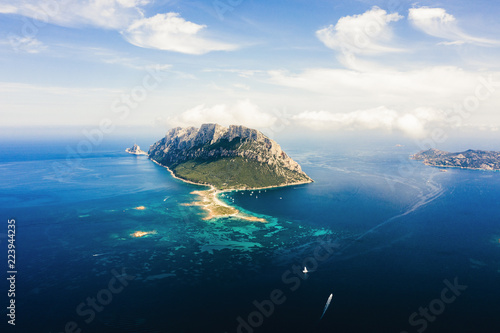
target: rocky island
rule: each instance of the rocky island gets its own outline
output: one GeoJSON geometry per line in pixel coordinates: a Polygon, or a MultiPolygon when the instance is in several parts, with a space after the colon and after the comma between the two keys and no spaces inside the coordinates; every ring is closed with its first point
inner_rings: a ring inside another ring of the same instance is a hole
{"type": "Polygon", "coordinates": [[[492,170],[496,171],[500,170],[500,152],[476,150],[469,150],[457,153],[452,153],[435,149],[429,149],[418,153],[411,156],[412,159],[422,161],[426,165],[438,167],[454,167],[467,169],[488,170],[492,170]]]}
{"type": "Polygon", "coordinates": [[[260,220],[253,217],[243,216],[234,208],[225,204],[216,197],[222,191],[236,190],[259,189],[309,183],[313,181],[309,176],[302,171],[300,165],[288,156],[275,141],[270,139],[259,131],[242,126],[231,125],[227,128],[216,124],[203,124],[199,129],[194,127],[182,128],[178,127],[168,131],[165,137],[151,146],[148,153],[151,160],[156,163],[167,168],[173,176],[182,180],[196,184],[211,186],[210,190],[193,192],[202,198],[196,205],[203,206],[209,213],[208,218],[220,216],[231,216],[236,215],[251,220],[260,220]]]}
{"type": "Polygon", "coordinates": [[[138,155],[148,155],[148,153],[144,151],[143,152],[137,144],[134,144],[131,148],[127,148],[125,151],[131,154],[138,155]]]}

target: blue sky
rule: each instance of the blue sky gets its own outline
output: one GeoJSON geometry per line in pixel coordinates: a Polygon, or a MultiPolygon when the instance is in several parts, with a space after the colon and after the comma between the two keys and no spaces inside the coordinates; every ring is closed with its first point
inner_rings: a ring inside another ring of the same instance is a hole
{"type": "Polygon", "coordinates": [[[477,131],[496,134],[500,129],[500,20],[500,5],[494,1],[343,1],[275,1],[231,0],[209,1],[98,0],[88,1],[64,0],[20,1],[0,1],[0,110],[3,128],[15,129],[93,127],[111,123],[113,128],[163,131],[174,126],[198,125],[205,122],[217,122],[224,125],[241,124],[267,131],[361,132],[371,131],[402,134],[410,138],[431,137],[436,129],[457,132],[477,131]]]}

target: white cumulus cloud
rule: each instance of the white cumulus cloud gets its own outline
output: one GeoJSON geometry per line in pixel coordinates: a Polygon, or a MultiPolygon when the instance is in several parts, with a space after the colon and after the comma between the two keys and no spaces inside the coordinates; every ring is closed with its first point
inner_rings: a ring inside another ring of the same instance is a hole
{"type": "Polygon", "coordinates": [[[420,30],[429,35],[440,38],[449,40],[452,42],[442,43],[445,45],[459,45],[465,43],[469,43],[481,45],[490,45],[499,44],[498,41],[473,36],[466,33],[458,26],[457,19],[452,15],[446,12],[446,10],[442,8],[419,7],[410,9],[408,18],[411,23],[416,29],[420,30]]]}
{"type": "Polygon", "coordinates": [[[386,11],[377,7],[374,7],[361,15],[346,16],[339,19],[337,23],[316,31],[316,36],[328,47],[332,49],[354,54],[377,54],[389,52],[397,52],[402,50],[388,45],[392,37],[392,31],[389,23],[398,21],[403,18],[397,13],[388,14],[386,11]]]}
{"type": "Polygon", "coordinates": [[[227,50],[235,50],[237,46],[205,38],[201,36],[201,32],[206,28],[206,26],[187,21],[177,13],[170,12],[165,14],[158,14],[152,17],[140,19],[131,24],[123,33],[124,36],[130,43],[140,47],[149,48],[172,51],[189,54],[203,54],[212,51],[227,50]]]}
{"type": "Polygon", "coordinates": [[[273,126],[277,119],[276,117],[263,111],[249,100],[241,100],[231,105],[225,104],[219,104],[211,106],[201,105],[196,106],[180,114],[167,119],[167,124],[171,126],[178,126],[182,127],[189,126],[199,126],[204,123],[217,123],[224,126],[235,125],[242,125],[254,128],[265,128],[273,126]]]}

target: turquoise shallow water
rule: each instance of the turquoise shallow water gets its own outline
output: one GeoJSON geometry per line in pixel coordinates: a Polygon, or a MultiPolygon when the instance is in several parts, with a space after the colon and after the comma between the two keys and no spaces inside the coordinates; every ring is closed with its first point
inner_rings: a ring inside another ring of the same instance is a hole
{"type": "Polygon", "coordinates": [[[84,332],[417,332],[425,323],[408,322],[411,315],[440,296],[446,280],[457,280],[468,287],[432,321],[427,320],[425,332],[499,332],[500,230],[499,217],[500,173],[460,170],[440,171],[407,159],[411,151],[392,147],[344,152],[334,150],[286,150],[316,182],[312,184],[267,190],[230,192],[222,198],[247,213],[268,219],[269,223],[251,223],[232,218],[203,221],[205,214],[199,207],[181,205],[195,200],[190,192],[201,188],[172,179],[167,170],[152,163],[144,156],[129,155],[117,144],[72,161],[71,168],[60,168],[67,163],[64,145],[45,144],[37,146],[27,145],[2,157],[0,168],[3,186],[0,201],[3,219],[15,218],[17,222],[18,304],[18,332],[62,332],[71,321],[84,332]],[[132,277],[119,292],[109,294],[110,282],[125,273],[132,277]],[[320,322],[319,318],[329,293],[334,293],[332,304],[320,322]],[[155,232],[142,238],[130,237],[138,230],[155,232]],[[87,303],[93,299],[104,301],[94,308],[87,303]],[[305,276],[300,272],[305,264],[311,272],[305,276]],[[278,300],[271,308],[269,299],[278,300]],[[144,210],[133,209],[144,205],[144,210]]]}

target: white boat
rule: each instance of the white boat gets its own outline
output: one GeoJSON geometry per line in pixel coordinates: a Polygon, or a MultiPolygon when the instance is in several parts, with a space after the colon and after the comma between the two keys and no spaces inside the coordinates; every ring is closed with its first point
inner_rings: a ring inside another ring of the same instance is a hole
{"type": "Polygon", "coordinates": [[[308,272],[307,267],[304,267],[303,271],[301,271],[305,274],[307,274],[309,271],[308,272]]]}

